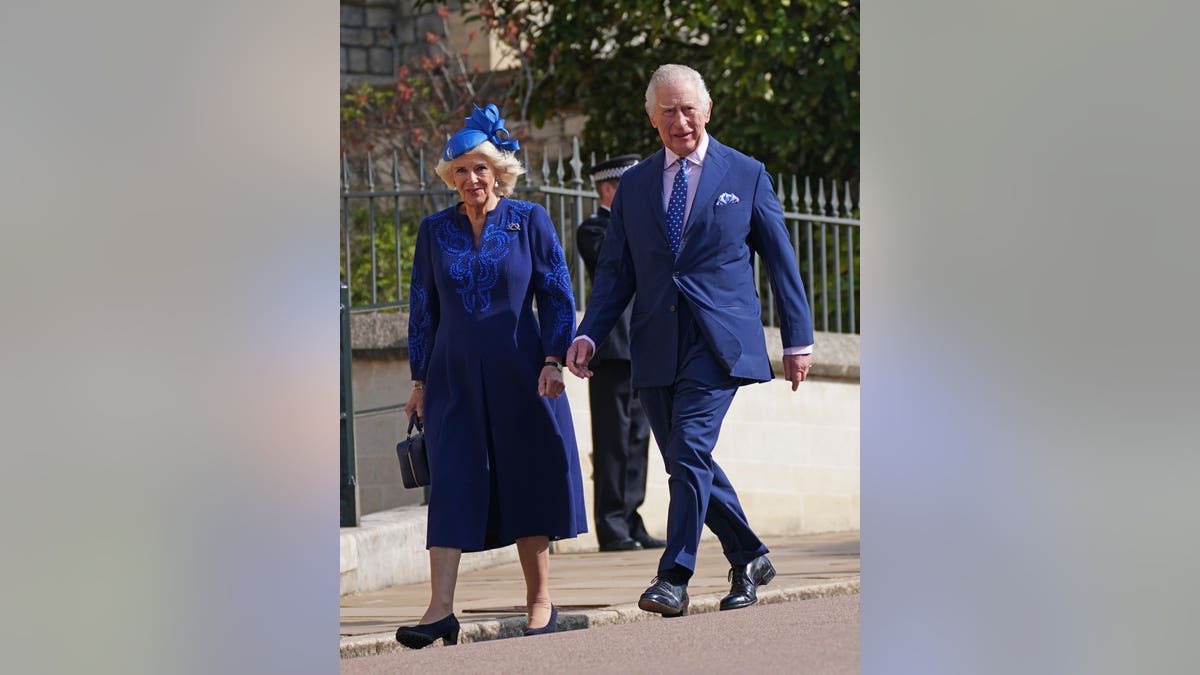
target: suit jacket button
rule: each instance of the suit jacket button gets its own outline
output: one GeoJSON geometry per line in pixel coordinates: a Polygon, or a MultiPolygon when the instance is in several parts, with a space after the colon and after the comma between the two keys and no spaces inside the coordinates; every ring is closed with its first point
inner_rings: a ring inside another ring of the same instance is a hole
{"type": "Polygon", "coordinates": [[[672,275],[672,277],[676,279],[679,278],[679,273],[677,272],[673,272],[672,275]]]}
{"type": "Polygon", "coordinates": [[[671,305],[669,308],[670,313],[671,312],[675,312],[676,311],[676,307],[675,305],[671,305]]]}

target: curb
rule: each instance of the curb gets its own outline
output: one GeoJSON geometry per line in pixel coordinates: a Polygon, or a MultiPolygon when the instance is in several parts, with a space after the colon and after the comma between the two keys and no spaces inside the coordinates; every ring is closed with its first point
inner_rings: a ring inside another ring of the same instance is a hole
{"type": "MultiPolygon", "coordinates": [[[[640,610],[635,602],[606,608],[567,613],[560,612],[557,628],[559,632],[658,619],[659,615],[640,610]]],[[[758,604],[771,604],[860,593],[861,580],[858,575],[839,581],[822,584],[798,586],[761,591],[758,596],[758,604]]],[[[527,618],[520,616],[461,624],[459,644],[523,636],[527,618]]],[[[342,638],[340,646],[340,658],[344,659],[406,651],[395,639],[394,633],[378,633],[366,635],[342,638]]],[[[691,597],[688,615],[717,612],[723,593],[691,597]]],[[[440,642],[431,646],[440,647],[440,642]]]]}

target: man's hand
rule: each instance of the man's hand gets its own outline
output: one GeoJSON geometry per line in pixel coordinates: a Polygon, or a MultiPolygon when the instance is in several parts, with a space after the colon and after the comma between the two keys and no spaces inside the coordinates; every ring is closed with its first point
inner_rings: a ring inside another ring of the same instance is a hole
{"type": "Polygon", "coordinates": [[[587,366],[594,354],[594,350],[590,342],[586,340],[577,338],[569,347],[566,357],[566,365],[571,372],[578,377],[583,378],[590,378],[593,373],[587,367],[587,366]]]}
{"type": "Polygon", "coordinates": [[[792,390],[796,391],[800,382],[805,380],[812,365],[812,354],[798,354],[796,355],[787,355],[783,356],[783,361],[785,376],[792,384],[792,390]]]}

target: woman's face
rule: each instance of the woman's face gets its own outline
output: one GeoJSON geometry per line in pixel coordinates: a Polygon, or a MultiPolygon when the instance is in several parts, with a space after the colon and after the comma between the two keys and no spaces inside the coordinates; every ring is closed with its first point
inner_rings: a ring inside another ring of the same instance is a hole
{"type": "Polygon", "coordinates": [[[494,191],[496,180],[495,172],[486,158],[479,154],[467,153],[453,160],[451,167],[451,178],[464,203],[469,206],[481,207],[487,205],[491,200],[499,198],[494,191]]]}

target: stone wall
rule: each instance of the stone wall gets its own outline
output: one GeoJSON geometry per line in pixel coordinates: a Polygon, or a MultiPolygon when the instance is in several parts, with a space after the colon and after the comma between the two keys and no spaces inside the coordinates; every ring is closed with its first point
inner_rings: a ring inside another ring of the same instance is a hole
{"type": "Polygon", "coordinates": [[[417,60],[423,55],[432,55],[425,36],[428,32],[444,36],[443,24],[434,7],[418,11],[414,9],[412,0],[342,0],[341,5],[341,83],[343,87],[361,84],[386,85],[395,81],[395,71],[400,64],[417,60]]]}

